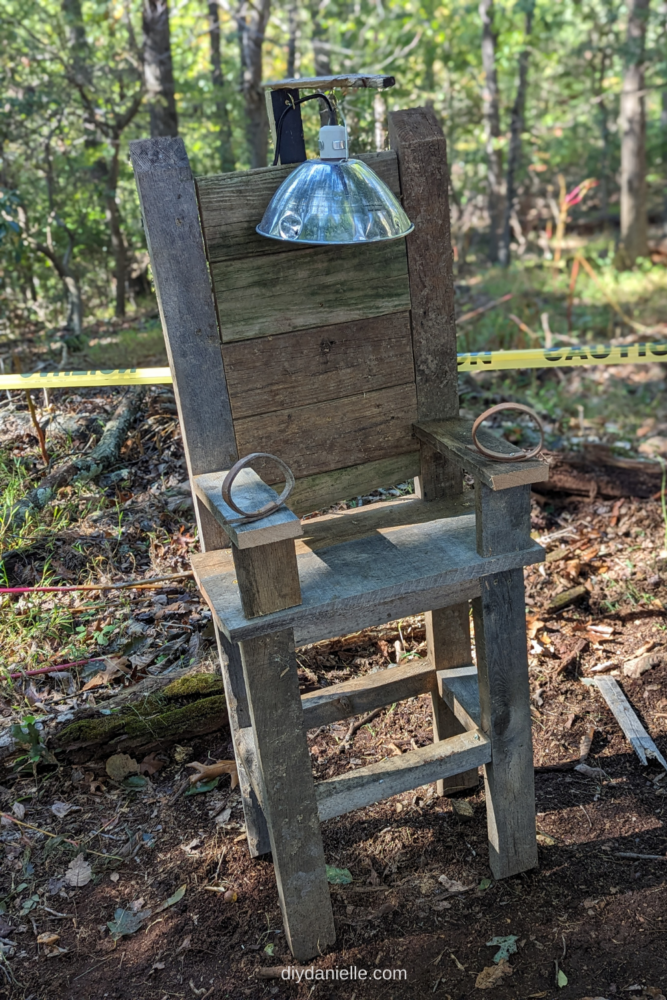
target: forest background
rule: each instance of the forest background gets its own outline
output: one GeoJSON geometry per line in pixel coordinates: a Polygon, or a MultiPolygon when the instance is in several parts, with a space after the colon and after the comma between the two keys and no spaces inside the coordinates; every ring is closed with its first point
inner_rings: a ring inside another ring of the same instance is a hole
{"type": "MultiPolygon", "coordinates": [[[[137,199],[127,153],[131,138],[182,134],[196,174],[266,166],[270,141],[261,80],[289,76],[354,72],[393,74],[398,84],[389,91],[349,91],[341,102],[354,152],[386,147],[388,109],[427,104],[435,108],[448,140],[457,254],[461,268],[469,254],[508,266],[513,257],[558,258],[564,207],[571,221],[598,235],[598,266],[649,268],[667,221],[667,3],[645,0],[514,0],[473,3],[432,0],[172,0],[136,0],[4,0],[0,20],[4,41],[0,62],[0,320],[5,332],[27,325],[66,340],[92,321],[122,317],[145,306],[151,291],[137,199]]],[[[314,154],[318,115],[305,111],[307,145],[314,154]]]]}

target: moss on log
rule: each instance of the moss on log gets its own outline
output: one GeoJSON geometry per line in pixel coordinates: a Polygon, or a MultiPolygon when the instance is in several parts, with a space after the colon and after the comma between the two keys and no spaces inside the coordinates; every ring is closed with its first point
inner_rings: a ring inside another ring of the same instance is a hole
{"type": "Polygon", "coordinates": [[[88,759],[98,751],[108,753],[108,744],[113,743],[113,750],[125,752],[143,750],[147,752],[164,748],[182,741],[216,731],[228,724],[226,702],[222,689],[222,681],[218,676],[210,674],[195,674],[176,679],[159,692],[144,696],[135,703],[126,705],[113,714],[78,720],[63,728],[51,741],[51,745],[70,754],[77,751],[84,751],[88,759]],[[180,706],[173,702],[184,701],[180,706]]]}

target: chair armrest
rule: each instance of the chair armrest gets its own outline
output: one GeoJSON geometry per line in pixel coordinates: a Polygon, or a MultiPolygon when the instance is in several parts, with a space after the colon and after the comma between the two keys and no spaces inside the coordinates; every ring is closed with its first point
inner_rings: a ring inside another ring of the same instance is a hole
{"type": "MultiPolygon", "coordinates": [[[[549,464],[542,458],[506,463],[491,460],[480,454],[472,443],[472,421],[461,419],[453,419],[441,421],[427,421],[413,425],[414,434],[421,441],[453,460],[476,479],[495,491],[545,481],[549,475],[549,464]]],[[[478,431],[478,437],[481,443],[495,451],[511,453],[517,451],[515,447],[486,428],[482,426],[478,431]]]]}
{"type": "MultiPolygon", "coordinates": [[[[227,471],[222,471],[193,476],[194,493],[225,531],[234,545],[240,550],[252,548],[270,543],[303,536],[303,529],[299,518],[283,505],[279,510],[258,520],[239,524],[240,515],[227,506],[222,497],[221,488],[227,471]]],[[[252,468],[243,468],[236,477],[233,488],[233,499],[244,510],[255,510],[278,498],[278,494],[260,478],[252,468]]]]}

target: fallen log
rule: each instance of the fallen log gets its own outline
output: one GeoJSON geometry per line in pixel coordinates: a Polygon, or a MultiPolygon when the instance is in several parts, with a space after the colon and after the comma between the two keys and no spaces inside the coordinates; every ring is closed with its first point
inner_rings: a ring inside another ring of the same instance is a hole
{"type": "MultiPolygon", "coordinates": [[[[99,714],[70,723],[49,739],[49,748],[53,753],[64,752],[71,763],[81,763],[105,757],[111,752],[148,753],[166,749],[174,744],[211,733],[228,725],[227,713],[222,681],[218,674],[198,673],[172,679],[162,690],[140,695],[120,706],[119,710],[109,715],[99,714]]],[[[107,712],[111,702],[106,702],[104,707],[107,712]]]]}
{"type": "Polygon", "coordinates": [[[581,452],[544,452],[549,464],[549,480],[544,482],[533,484],[531,489],[541,495],[560,493],[585,496],[592,500],[598,497],[607,499],[626,497],[648,498],[659,492],[662,486],[662,467],[658,461],[626,458],[614,455],[608,445],[586,444],[581,452]]]}
{"type": "Polygon", "coordinates": [[[9,526],[15,530],[21,527],[31,510],[42,510],[60,489],[76,478],[94,478],[116,462],[139,408],[144,393],[143,389],[133,389],[124,396],[111,418],[107,423],[99,442],[89,455],[79,457],[64,463],[47,474],[40,483],[15,505],[9,515],[9,526]]]}

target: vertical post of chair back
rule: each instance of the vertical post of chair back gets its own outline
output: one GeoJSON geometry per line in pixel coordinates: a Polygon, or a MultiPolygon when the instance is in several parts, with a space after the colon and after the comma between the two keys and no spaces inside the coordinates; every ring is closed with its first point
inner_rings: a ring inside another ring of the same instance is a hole
{"type": "MultiPolygon", "coordinates": [[[[458,417],[457,359],[453,269],[448,191],[449,179],[445,137],[433,111],[427,107],[390,113],[390,135],[392,147],[397,151],[404,207],[416,230],[407,238],[407,247],[411,300],[411,320],[419,421],[458,417]]],[[[471,663],[469,612],[468,602],[459,605],[425,612],[428,652],[436,670],[465,666],[471,663]]],[[[428,501],[457,496],[464,490],[461,467],[425,442],[420,442],[420,475],[415,481],[417,495],[428,501]]],[[[432,693],[434,741],[463,733],[464,728],[440,696],[437,689],[432,693]]],[[[476,769],[436,782],[439,795],[477,786],[479,780],[476,769]]]]}
{"type": "MultiPolygon", "coordinates": [[[[205,254],[193,178],[182,138],[163,137],[130,142],[130,147],[159,309],[172,376],[189,476],[192,484],[194,476],[231,467],[237,454],[216,315],[205,254]]],[[[238,648],[226,643],[216,629],[231,730],[235,748],[239,731],[251,724],[238,648]]],[[[270,850],[266,823],[243,766],[239,765],[239,778],[251,853],[258,854],[270,850]]],[[[192,490],[201,545],[205,552],[228,546],[226,534],[192,490]]]]}

